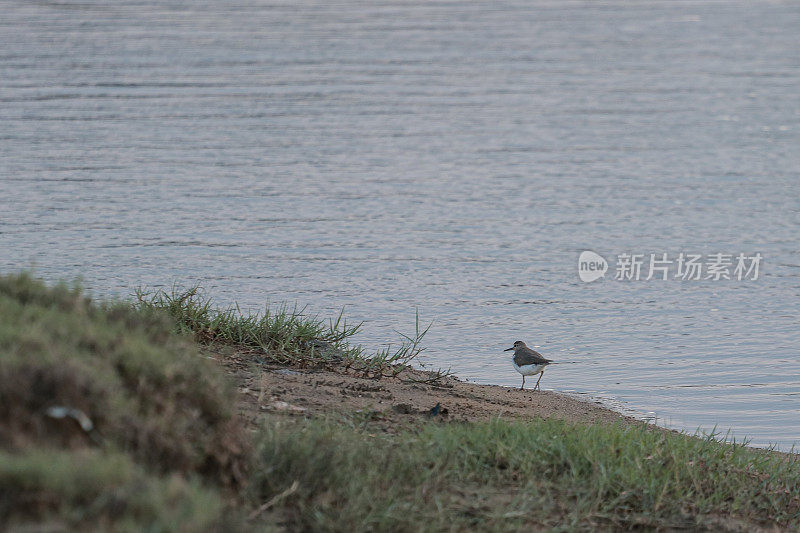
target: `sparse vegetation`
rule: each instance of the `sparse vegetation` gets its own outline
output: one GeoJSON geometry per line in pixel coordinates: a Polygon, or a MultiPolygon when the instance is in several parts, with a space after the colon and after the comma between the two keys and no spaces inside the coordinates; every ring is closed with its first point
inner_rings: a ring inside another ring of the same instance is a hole
{"type": "MultiPolygon", "coordinates": [[[[168,292],[164,290],[147,291],[142,289],[136,290],[136,307],[146,311],[163,311],[173,318],[178,332],[192,333],[199,342],[206,344],[222,343],[253,351],[279,363],[305,367],[322,365],[337,367],[345,371],[353,371],[367,377],[396,377],[416,362],[424,349],[420,344],[430,327],[422,328],[417,313],[414,337],[399,333],[401,341],[394,349],[390,346],[370,355],[359,345],[351,345],[349,340],[360,331],[362,324],[348,324],[342,311],[335,320],[326,321],[306,314],[304,308],[290,307],[285,303],[272,307],[267,305],[263,313],[246,314],[236,305],[223,310],[214,308],[211,298],[205,298],[199,286],[184,290],[174,287],[168,292]]],[[[450,373],[439,369],[431,373],[430,381],[435,382],[450,373]]]]}
{"type": "Polygon", "coordinates": [[[800,528],[800,464],[796,456],[749,448],[710,437],[688,436],[640,424],[590,425],[554,420],[455,422],[419,415],[401,429],[380,424],[381,411],[343,412],[321,416],[262,415],[249,432],[236,414],[236,394],[222,370],[205,356],[218,343],[286,364],[330,367],[383,379],[418,355],[424,329],[403,342],[404,350],[367,356],[346,342],[359,327],[346,325],[342,317],[328,324],[282,305],[257,317],[245,316],[237,309],[216,312],[196,291],[140,294],[135,303],[93,303],[78,288],[62,284],[50,287],[26,274],[0,277],[0,529],[142,531],[298,530],[343,531],[560,530],[695,529],[747,531],[758,525],[788,529],[800,528]]]}

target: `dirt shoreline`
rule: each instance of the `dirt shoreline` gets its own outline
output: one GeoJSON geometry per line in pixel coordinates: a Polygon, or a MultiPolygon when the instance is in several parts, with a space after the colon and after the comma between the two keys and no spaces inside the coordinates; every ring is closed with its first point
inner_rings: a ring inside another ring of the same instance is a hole
{"type": "Polygon", "coordinates": [[[295,368],[268,362],[256,362],[251,354],[225,349],[212,349],[208,355],[222,364],[235,379],[240,395],[240,412],[248,422],[253,423],[266,411],[291,415],[320,415],[330,413],[359,413],[383,424],[384,429],[400,428],[421,416],[435,416],[445,420],[461,422],[479,421],[499,417],[521,420],[535,418],[557,418],[572,422],[609,424],[617,422],[625,424],[642,423],[636,419],[609,409],[600,403],[550,391],[536,391],[464,382],[455,377],[444,377],[439,385],[410,382],[410,379],[423,380],[429,376],[427,372],[407,369],[399,378],[368,378],[325,369],[295,368]],[[439,404],[438,415],[430,413],[439,404]]]}

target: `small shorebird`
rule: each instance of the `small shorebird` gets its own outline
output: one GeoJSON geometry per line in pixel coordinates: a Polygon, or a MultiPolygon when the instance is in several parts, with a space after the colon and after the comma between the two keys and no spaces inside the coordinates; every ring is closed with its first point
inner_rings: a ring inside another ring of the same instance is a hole
{"type": "Polygon", "coordinates": [[[531,349],[522,341],[516,341],[512,347],[503,351],[514,351],[514,355],[512,361],[515,368],[522,376],[522,385],[520,389],[524,389],[525,377],[532,375],[539,374],[539,377],[533,390],[537,390],[542,376],[546,366],[552,363],[552,361],[544,358],[541,354],[531,349]]]}

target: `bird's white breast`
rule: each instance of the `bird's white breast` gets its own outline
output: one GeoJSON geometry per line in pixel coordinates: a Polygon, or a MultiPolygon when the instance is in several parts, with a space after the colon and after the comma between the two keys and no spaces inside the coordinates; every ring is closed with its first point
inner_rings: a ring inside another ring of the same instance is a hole
{"type": "Polygon", "coordinates": [[[535,375],[543,371],[547,365],[541,364],[522,365],[522,366],[517,365],[512,358],[512,362],[516,370],[521,374],[525,376],[535,375]]]}

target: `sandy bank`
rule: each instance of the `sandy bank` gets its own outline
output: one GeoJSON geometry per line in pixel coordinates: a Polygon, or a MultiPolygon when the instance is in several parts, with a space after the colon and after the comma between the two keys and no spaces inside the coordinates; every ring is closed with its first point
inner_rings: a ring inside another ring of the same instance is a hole
{"type": "Polygon", "coordinates": [[[230,349],[209,350],[209,356],[217,360],[235,377],[241,396],[241,411],[246,419],[253,421],[263,412],[316,415],[335,412],[357,412],[369,414],[372,419],[385,422],[386,430],[396,425],[400,427],[420,416],[430,416],[430,410],[440,404],[440,418],[452,421],[477,421],[500,417],[511,419],[558,418],[573,422],[596,423],[633,423],[637,420],[606,408],[597,403],[550,391],[535,391],[489,385],[481,385],[465,382],[453,377],[444,378],[439,386],[408,381],[412,379],[425,380],[427,373],[415,370],[404,372],[400,378],[383,378],[379,380],[330,370],[290,368],[267,362],[256,362],[251,354],[230,349]]]}

